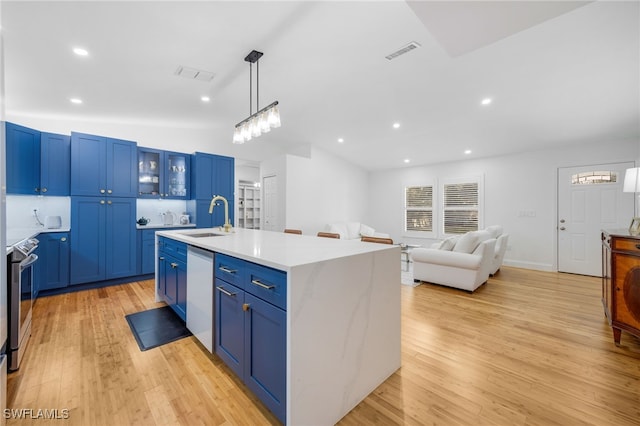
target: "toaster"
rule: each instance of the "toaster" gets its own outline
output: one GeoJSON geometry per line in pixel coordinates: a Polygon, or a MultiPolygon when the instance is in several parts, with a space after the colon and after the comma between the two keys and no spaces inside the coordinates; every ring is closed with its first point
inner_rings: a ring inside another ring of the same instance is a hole
{"type": "Polygon", "coordinates": [[[45,228],[50,229],[56,229],[61,228],[61,217],[59,216],[45,216],[44,220],[44,224],[45,228]]]}

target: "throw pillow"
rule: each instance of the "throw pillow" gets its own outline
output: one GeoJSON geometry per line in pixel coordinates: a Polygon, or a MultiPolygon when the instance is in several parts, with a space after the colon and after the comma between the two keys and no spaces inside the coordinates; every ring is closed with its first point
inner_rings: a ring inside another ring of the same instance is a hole
{"type": "Polygon", "coordinates": [[[455,247],[456,243],[459,238],[458,236],[452,236],[454,237],[449,237],[442,241],[437,249],[450,251],[455,247]]]}
{"type": "Polygon", "coordinates": [[[367,225],[361,224],[360,227],[360,235],[363,236],[373,237],[375,232],[375,230],[367,225]]]}
{"type": "Polygon", "coordinates": [[[467,253],[471,253],[475,250],[479,243],[479,236],[474,232],[467,232],[459,238],[454,247],[452,251],[456,252],[467,253]]]}
{"type": "Polygon", "coordinates": [[[497,225],[487,226],[486,231],[487,231],[491,234],[491,238],[495,238],[497,239],[503,232],[503,227],[499,225],[497,225]]]}

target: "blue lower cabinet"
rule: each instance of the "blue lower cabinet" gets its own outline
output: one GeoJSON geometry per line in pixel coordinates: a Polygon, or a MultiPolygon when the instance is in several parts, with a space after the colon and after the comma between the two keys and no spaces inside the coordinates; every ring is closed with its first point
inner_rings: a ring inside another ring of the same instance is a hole
{"type": "Polygon", "coordinates": [[[69,286],[70,260],[70,254],[69,233],[64,232],[58,233],[45,233],[41,234],[37,237],[39,241],[37,271],[37,291],[64,288],[69,286]]]}
{"type": "Polygon", "coordinates": [[[247,385],[259,398],[278,418],[284,422],[286,411],[286,315],[285,311],[246,292],[244,303],[249,306],[246,312],[245,331],[245,365],[244,380],[247,385]]]}
{"type": "Polygon", "coordinates": [[[244,291],[226,282],[216,279],[215,303],[216,321],[216,332],[215,351],[223,360],[240,378],[244,378],[244,371],[245,361],[244,357],[245,351],[244,335],[245,325],[245,316],[243,310],[244,298],[245,294],[244,291]]]}
{"type": "Polygon", "coordinates": [[[140,263],[139,261],[140,269],[139,274],[151,274],[155,272],[155,230],[138,230],[139,238],[139,245],[140,251],[139,250],[140,263]]]}
{"type": "Polygon", "coordinates": [[[163,238],[159,238],[158,263],[158,268],[159,272],[158,281],[158,292],[163,299],[176,313],[183,321],[186,321],[186,302],[187,280],[186,244],[163,238]],[[183,247],[186,253],[183,258],[181,254],[183,247]]]}
{"type": "Polygon", "coordinates": [[[286,273],[222,254],[216,254],[215,329],[215,352],[243,381],[254,393],[282,422],[286,424],[286,316],[286,273]]]}

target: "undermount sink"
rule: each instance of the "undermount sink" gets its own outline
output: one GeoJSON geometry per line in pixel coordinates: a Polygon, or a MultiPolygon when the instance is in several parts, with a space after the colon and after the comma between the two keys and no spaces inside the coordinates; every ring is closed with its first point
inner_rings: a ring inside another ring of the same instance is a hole
{"type": "Polygon", "coordinates": [[[219,234],[208,232],[204,232],[206,233],[183,233],[183,235],[194,238],[214,237],[220,236],[224,236],[223,234],[219,234]]]}

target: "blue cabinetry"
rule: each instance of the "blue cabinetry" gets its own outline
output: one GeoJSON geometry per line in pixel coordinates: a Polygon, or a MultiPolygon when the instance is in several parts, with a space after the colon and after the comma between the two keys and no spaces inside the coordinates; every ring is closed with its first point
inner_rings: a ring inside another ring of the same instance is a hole
{"type": "Polygon", "coordinates": [[[186,302],[187,280],[187,245],[183,243],[162,237],[160,236],[158,250],[158,276],[159,294],[163,299],[178,315],[184,321],[186,321],[186,302]]]}
{"type": "Polygon", "coordinates": [[[6,171],[7,193],[31,195],[55,195],[62,196],[69,195],[70,165],[70,136],[41,132],[11,123],[6,123],[6,171]]]}
{"type": "Polygon", "coordinates": [[[136,275],[137,270],[136,265],[137,253],[135,220],[136,208],[136,198],[102,197],[72,197],[71,204],[71,273],[70,280],[71,284],[77,284],[118,278],[136,275]]]}
{"type": "Polygon", "coordinates": [[[37,238],[39,241],[38,254],[39,258],[36,264],[36,285],[34,285],[34,297],[37,297],[37,291],[63,288],[69,286],[70,260],[70,248],[69,233],[65,232],[58,232],[54,233],[42,233],[37,238]]]}
{"type": "Polygon", "coordinates": [[[190,166],[191,156],[187,154],[146,148],[138,148],[138,198],[147,198],[190,199],[190,166]]]}
{"type": "Polygon", "coordinates": [[[88,196],[136,197],[138,192],[137,165],[137,144],[133,142],[80,133],[72,132],[71,137],[71,195],[88,196]]]}
{"type": "Polygon", "coordinates": [[[6,177],[7,193],[37,195],[40,189],[40,142],[41,134],[39,131],[7,122],[5,127],[6,131],[6,177]]]}
{"type": "Polygon", "coordinates": [[[284,423],[286,414],[286,273],[229,256],[217,253],[215,257],[216,291],[215,295],[216,313],[216,323],[215,352],[245,383],[276,416],[284,423]]]}
{"type": "Polygon", "coordinates": [[[191,163],[192,167],[191,180],[191,184],[192,198],[196,200],[196,223],[198,227],[205,227],[220,226],[224,224],[224,210],[221,206],[214,209],[213,215],[209,215],[208,210],[210,200],[216,195],[222,195],[228,200],[229,206],[229,219],[232,224],[234,223],[235,202],[234,195],[234,158],[197,152],[192,157],[191,163]]]}

